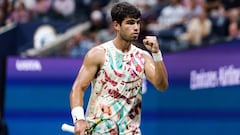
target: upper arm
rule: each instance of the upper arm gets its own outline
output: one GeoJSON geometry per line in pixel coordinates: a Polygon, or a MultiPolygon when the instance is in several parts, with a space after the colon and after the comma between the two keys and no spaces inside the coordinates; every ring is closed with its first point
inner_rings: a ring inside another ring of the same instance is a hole
{"type": "Polygon", "coordinates": [[[153,78],[155,77],[153,77],[155,73],[155,69],[154,62],[152,59],[150,54],[146,52],[144,55],[145,62],[144,66],[146,79],[147,78],[152,84],[154,80],[153,78]]]}
{"type": "Polygon", "coordinates": [[[83,90],[87,88],[90,83],[94,78],[97,72],[103,63],[105,58],[104,57],[104,50],[102,48],[96,47],[94,48],[93,48],[87,53],[85,57],[82,65],[80,69],[76,79],[74,83],[73,89],[75,88],[79,88],[83,90]]]}
{"type": "Polygon", "coordinates": [[[155,62],[153,60],[152,56],[150,54],[146,54],[145,56],[144,54],[145,60],[145,65],[144,63],[145,71],[145,75],[148,80],[159,90],[162,91],[167,89],[168,85],[168,78],[167,71],[165,67],[165,65],[163,61],[155,62]]]}

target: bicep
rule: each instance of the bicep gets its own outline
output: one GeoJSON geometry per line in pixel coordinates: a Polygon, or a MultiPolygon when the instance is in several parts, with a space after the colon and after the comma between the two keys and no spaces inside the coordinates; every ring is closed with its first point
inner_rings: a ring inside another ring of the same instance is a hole
{"type": "Polygon", "coordinates": [[[155,73],[155,69],[154,62],[149,54],[147,54],[143,57],[145,57],[145,62],[144,67],[145,71],[145,75],[148,80],[153,83],[153,78],[155,73]]]}
{"type": "Polygon", "coordinates": [[[93,65],[91,65],[91,66],[87,64],[88,65],[83,64],[77,76],[77,78],[75,82],[78,86],[79,87],[81,87],[83,89],[87,88],[91,81],[94,77],[97,71],[97,67],[93,65]]]}
{"type": "Polygon", "coordinates": [[[100,67],[102,58],[100,53],[99,55],[99,53],[94,51],[91,51],[85,56],[83,64],[80,69],[76,79],[75,84],[82,89],[86,89],[90,83],[94,78],[96,74],[100,67]],[[98,55],[98,57],[95,56],[98,55]]]}

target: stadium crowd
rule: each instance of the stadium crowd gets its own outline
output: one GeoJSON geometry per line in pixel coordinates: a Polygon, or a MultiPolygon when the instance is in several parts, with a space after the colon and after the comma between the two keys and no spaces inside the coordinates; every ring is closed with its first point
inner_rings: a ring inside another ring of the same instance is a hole
{"type": "MultiPolygon", "coordinates": [[[[125,0],[133,4],[140,8],[142,15],[141,34],[138,41],[136,43],[137,46],[142,47],[142,40],[145,35],[157,35],[163,52],[173,52],[194,47],[198,47],[224,41],[240,39],[240,0],[146,0],[125,0]]],[[[112,27],[109,12],[111,5],[116,2],[124,0],[107,0],[102,1],[98,0],[0,0],[0,27],[4,27],[10,24],[17,23],[26,23],[36,19],[51,20],[62,20],[74,23],[88,21],[92,24],[87,31],[79,33],[72,37],[63,50],[58,55],[74,57],[84,56],[87,51],[94,46],[113,38],[115,33],[112,27]]]]}

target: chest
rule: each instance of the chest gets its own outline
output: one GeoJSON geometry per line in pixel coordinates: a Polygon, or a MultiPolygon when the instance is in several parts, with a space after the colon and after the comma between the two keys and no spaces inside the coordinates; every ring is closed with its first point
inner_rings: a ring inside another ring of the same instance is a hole
{"type": "Polygon", "coordinates": [[[142,54],[138,52],[133,52],[125,54],[124,53],[114,52],[108,52],[106,56],[106,59],[104,65],[105,74],[106,74],[112,78],[112,79],[122,81],[128,82],[136,80],[140,78],[142,78],[144,71],[144,59],[142,54]]]}

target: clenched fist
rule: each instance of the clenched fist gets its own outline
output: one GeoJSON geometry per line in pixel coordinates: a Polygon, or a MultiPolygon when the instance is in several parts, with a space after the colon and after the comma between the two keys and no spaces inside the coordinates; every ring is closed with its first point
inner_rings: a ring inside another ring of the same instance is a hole
{"type": "Polygon", "coordinates": [[[148,50],[153,53],[158,53],[159,51],[159,46],[158,41],[156,36],[146,36],[144,40],[143,38],[143,43],[148,50]]]}

